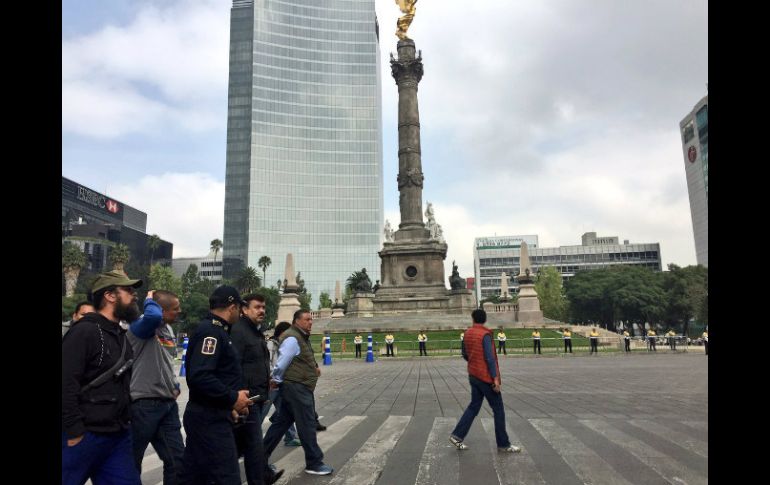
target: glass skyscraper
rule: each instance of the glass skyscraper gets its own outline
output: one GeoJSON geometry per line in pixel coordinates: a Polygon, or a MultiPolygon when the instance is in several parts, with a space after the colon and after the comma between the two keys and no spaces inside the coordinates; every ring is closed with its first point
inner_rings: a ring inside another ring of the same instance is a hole
{"type": "Polygon", "coordinates": [[[383,209],[381,99],[378,32],[374,0],[234,0],[231,14],[224,237],[223,242],[224,278],[235,278],[239,270],[248,264],[262,274],[257,262],[264,255],[272,259],[264,285],[269,286],[283,279],[286,253],[294,254],[294,263],[316,305],[321,291],[328,291],[333,299],[336,279],[343,283],[352,272],[365,267],[374,281],[379,275],[383,209]]]}
{"type": "Polygon", "coordinates": [[[693,109],[680,123],[685,170],[690,204],[696,254],[696,260],[698,264],[708,267],[708,94],[697,103],[693,109]]]}

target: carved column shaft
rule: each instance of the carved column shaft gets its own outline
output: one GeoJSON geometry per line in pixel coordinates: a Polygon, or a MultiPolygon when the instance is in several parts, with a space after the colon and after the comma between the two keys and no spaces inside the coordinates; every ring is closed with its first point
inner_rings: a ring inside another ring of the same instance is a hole
{"type": "Polygon", "coordinates": [[[399,165],[398,184],[400,195],[399,202],[401,218],[399,229],[424,229],[422,210],[422,199],[423,175],[421,167],[420,131],[417,95],[418,85],[423,73],[423,66],[420,57],[415,59],[415,45],[413,40],[405,39],[397,43],[398,59],[391,59],[392,74],[398,86],[399,96],[398,116],[399,152],[399,165]]]}

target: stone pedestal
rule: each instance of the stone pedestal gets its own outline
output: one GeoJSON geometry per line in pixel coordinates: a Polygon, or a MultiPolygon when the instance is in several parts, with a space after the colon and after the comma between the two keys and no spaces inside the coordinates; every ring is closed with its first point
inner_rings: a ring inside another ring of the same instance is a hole
{"type": "Polygon", "coordinates": [[[334,307],[332,310],[331,316],[330,316],[332,319],[341,318],[345,316],[343,312],[343,307],[334,307]]]}
{"type": "Polygon", "coordinates": [[[475,297],[472,290],[466,289],[458,289],[456,290],[450,290],[449,295],[449,304],[450,310],[454,313],[465,313],[470,314],[470,312],[476,308],[475,297]]]}
{"type": "Polygon", "coordinates": [[[330,318],[332,314],[332,309],[330,308],[321,308],[319,311],[319,318],[330,318]]]}
{"type": "Polygon", "coordinates": [[[526,283],[524,284],[520,284],[520,289],[518,299],[518,307],[517,322],[523,324],[543,324],[543,315],[539,305],[539,299],[532,283],[526,283]]]}
{"type": "Polygon", "coordinates": [[[294,313],[301,308],[297,293],[282,293],[278,311],[277,323],[284,321],[291,323],[293,322],[294,313]]]}
{"type": "Polygon", "coordinates": [[[373,293],[356,293],[348,302],[348,306],[347,315],[351,317],[372,317],[374,314],[374,306],[372,301],[375,296],[373,293]]]}

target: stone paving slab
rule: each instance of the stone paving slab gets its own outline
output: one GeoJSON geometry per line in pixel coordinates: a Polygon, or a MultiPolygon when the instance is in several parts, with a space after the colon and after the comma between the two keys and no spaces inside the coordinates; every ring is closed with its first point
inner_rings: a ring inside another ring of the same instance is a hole
{"type": "MultiPolygon", "coordinates": [[[[291,468],[282,484],[381,484],[456,483],[491,484],[526,483],[543,484],[666,483],[691,485],[708,483],[708,357],[697,353],[624,355],[534,357],[500,357],[507,428],[514,444],[524,447],[521,454],[501,454],[496,449],[491,409],[485,402],[465,440],[470,449],[458,451],[448,442],[448,435],[471,399],[465,362],[459,357],[448,358],[424,357],[379,359],[375,362],[340,360],[321,368],[322,374],[316,390],[316,408],[329,430],[318,434],[326,460],[336,471],[330,478],[305,475],[301,449],[278,446],[270,460],[291,468]]],[[[162,480],[162,465],[149,446],[142,477],[144,484],[159,484],[162,480]]],[[[188,401],[185,379],[180,400],[180,413],[188,401]]]]}

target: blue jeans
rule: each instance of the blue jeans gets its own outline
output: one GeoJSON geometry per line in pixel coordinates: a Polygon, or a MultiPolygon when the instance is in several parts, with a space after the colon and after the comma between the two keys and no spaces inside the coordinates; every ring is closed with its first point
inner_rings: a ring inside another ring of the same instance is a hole
{"type": "Polygon", "coordinates": [[[174,485],[178,483],[177,476],[181,467],[184,451],[184,447],[179,416],[179,410],[177,402],[172,399],[141,399],[131,403],[131,425],[133,444],[133,454],[137,469],[141,472],[142,461],[148,444],[151,444],[164,464],[163,469],[163,485],[174,485]]]}
{"type": "MultiPolygon", "coordinates": [[[[275,407],[275,411],[269,422],[274,423],[277,418],[278,412],[280,408],[280,389],[274,389],[269,391],[269,398],[275,407]]],[[[287,443],[293,440],[297,439],[297,432],[294,423],[293,423],[286,432],[284,436],[284,443],[287,443]]],[[[268,414],[270,406],[264,406],[259,420],[260,424],[268,414]]]]}
{"type": "Polygon", "coordinates": [[[141,485],[140,475],[135,466],[132,453],[131,436],[129,429],[113,433],[94,433],[86,431],[81,441],[76,445],[71,447],[67,446],[67,436],[62,432],[62,485],[83,485],[89,477],[94,485],[141,485]]]}
{"type": "Polygon", "coordinates": [[[471,389],[471,402],[466,409],[452,433],[456,437],[463,440],[468,433],[482,405],[484,397],[486,399],[493,411],[494,419],[496,443],[498,447],[506,447],[510,445],[510,441],[506,431],[504,407],[501,393],[497,393],[492,389],[492,385],[484,382],[470,375],[469,378],[471,389]]]}
{"type": "Polygon", "coordinates": [[[323,464],[323,453],[317,443],[316,428],[317,423],[313,392],[310,388],[302,384],[290,382],[283,382],[280,392],[281,396],[276,419],[267,431],[264,442],[265,454],[269,457],[284,434],[294,421],[305,454],[306,468],[314,468],[323,464]]]}

